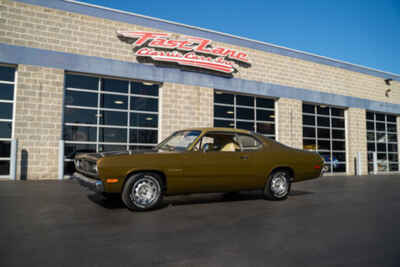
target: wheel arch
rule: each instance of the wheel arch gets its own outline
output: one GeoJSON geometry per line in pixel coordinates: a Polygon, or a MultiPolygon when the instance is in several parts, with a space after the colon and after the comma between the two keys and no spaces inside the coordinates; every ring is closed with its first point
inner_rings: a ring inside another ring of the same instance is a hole
{"type": "Polygon", "coordinates": [[[149,169],[144,169],[142,170],[133,170],[127,173],[122,188],[124,188],[127,181],[134,175],[140,173],[155,173],[159,175],[162,181],[162,191],[165,192],[166,192],[167,188],[167,181],[165,173],[159,170],[149,169]]]}
{"type": "Polygon", "coordinates": [[[274,167],[269,173],[267,177],[270,177],[270,175],[278,171],[285,171],[289,172],[290,178],[290,182],[293,182],[295,179],[295,173],[293,169],[289,166],[276,166],[278,167],[274,167]]]}

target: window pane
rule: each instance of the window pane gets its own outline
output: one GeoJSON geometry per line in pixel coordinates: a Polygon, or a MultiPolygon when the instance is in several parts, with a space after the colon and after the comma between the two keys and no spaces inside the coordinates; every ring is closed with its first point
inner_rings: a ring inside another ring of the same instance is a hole
{"type": "Polygon", "coordinates": [[[258,141],[253,137],[246,135],[239,134],[239,142],[244,150],[249,149],[247,150],[255,149],[260,146],[260,142],[258,141]]]}
{"type": "Polygon", "coordinates": [[[387,120],[388,122],[392,122],[396,123],[396,116],[391,115],[387,115],[387,120]]]}
{"type": "Polygon", "coordinates": [[[234,121],[222,120],[220,120],[214,119],[214,127],[223,127],[234,128],[234,121]]]}
{"type": "Polygon", "coordinates": [[[127,143],[127,129],[121,128],[99,128],[99,142],[110,142],[127,143]]]}
{"type": "Polygon", "coordinates": [[[380,121],[384,122],[385,120],[385,115],[383,114],[376,113],[376,121],[380,121]]]}
{"type": "Polygon", "coordinates": [[[374,120],[374,113],[372,112],[366,112],[366,119],[369,120],[374,120]]]}
{"type": "Polygon", "coordinates": [[[375,143],[368,143],[367,146],[367,150],[370,152],[375,152],[376,151],[375,148],[375,143]]]}
{"type": "Polygon", "coordinates": [[[272,135],[275,134],[275,124],[265,123],[257,123],[256,128],[257,126],[256,131],[258,133],[264,134],[268,134],[272,135]]]}
{"type": "Polygon", "coordinates": [[[15,68],[13,67],[0,66],[0,80],[14,82],[15,78],[15,68]]]}
{"type": "Polygon", "coordinates": [[[156,144],[158,139],[158,131],[156,130],[147,130],[131,129],[130,132],[130,140],[129,138],[130,143],[139,143],[152,144],[150,143],[156,144]]]}
{"type": "Polygon", "coordinates": [[[249,96],[237,95],[236,96],[236,105],[249,106],[254,106],[254,97],[249,96]]]}
{"type": "Polygon", "coordinates": [[[304,104],[302,105],[303,113],[313,113],[311,114],[315,113],[315,105],[304,104]]]}
{"type": "Polygon", "coordinates": [[[128,81],[119,80],[111,79],[102,79],[102,91],[106,91],[124,93],[128,93],[128,89],[129,83],[128,81]]]}
{"type": "Polygon", "coordinates": [[[377,151],[380,152],[386,152],[386,143],[378,143],[377,146],[377,151]]]}
{"type": "Polygon", "coordinates": [[[11,142],[7,141],[0,141],[0,157],[5,158],[6,158],[10,157],[11,153],[11,142]]]}
{"type": "Polygon", "coordinates": [[[131,97],[131,110],[150,111],[157,112],[158,110],[158,99],[150,98],[135,97],[131,97]]]}
{"type": "Polygon", "coordinates": [[[397,144],[388,144],[388,151],[391,152],[397,152],[398,150],[397,144]]]}
{"type": "Polygon", "coordinates": [[[128,107],[128,97],[126,96],[119,95],[105,94],[101,94],[100,97],[100,107],[102,108],[119,109],[126,110],[128,107]]]}
{"type": "Polygon", "coordinates": [[[385,143],[387,142],[386,135],[385,133],[377,132],[376,133],[376,139],[378,143],[385,143]]]}
{"type": "Polygon", "coordinates": [[[13,100],[14,92],[14,85],[12,84],[0,84],[0,99],[5,100],[13,100]]]}
{"type": "Polygon", "coordinates": [[[333,152],[332,155],[333,153],[333,157],[332,157],[334,162],[337,161],[342,162],[346,162],[346,153],[342,152],[333,152]]]}
{"type": "Polygon", "coordinates": [[[339,119],[333,118],[332,121],[332,127],[339,128],[344,128],[345,126],[344,119],[339,119]]]}
{"type": "Polygon", "coordinates": [[[305,127],[303,127],[303,137],[315,137],[315,128],[305,127]]]}
{"type": "Polygon", "coordinates": [[[391,142],[397,142],[397,134],[388,134],[388,141],[391,142]]]}
{"type": "Polygon", "coordinates": [[[306,125],[313,125],[314,127],[315,123],[315,116],[305,115],[303,115],[303,124],[306,125]]]}
{"type": "Polygon", "coordinates": [[[93,90],[97,91],[98,89],[98,78],[71,74],[66,74],[66,78],[65,80],[67,89],[68,88],[75,88],[93,90]]]}
{"type": "Polygon", "coordinates": [[[335,139],[345,139],[345,132],[344,130],[340,130],[332,129],[332,138],[335,139]]]}
{"type": "Polygon", "coordinates": [[[399,170],[399,166],[397,162],[396,164],[390,164],[389,167],[389,171],[398,171],[399,170]]]}
{"type": "Polygon", "coordinates": [[[318,140],[318,150],[329,150],[331,149],[330,145],[330,141],[320,140],[318,140]]]}
{"type": "Polygon", "coordinates": [[[397,153],[393,153],[393,155],[391,152],[389,155],[388,153],[389,161],[392,162],[397,162],[398,160],[398,155],[397,153]]]}
{"type": "Polygon", "coordinates": [[[158,126],[158,115],[156,114],[151,114],[135,113],[131,113],[130,116],[130,126],[133,127],[152,127],[157,128],[158,126]]]}
{"type": "Polygon", "coordinates": [[[375,141],[375,136],[374,132],[367,132],[367,141],[375,141]]]}
{"type": "Polygon", "coordinates": [[[110,145],[100,144],[99,147],[99,152],[114,151],[123,151],[127,150],[127,147],[126,146],[116,145],[110,145]]]}
{"type": "Polygon", "coordinates": [[[330,126],[330,122],[329,118],[325,117],[319,117],[318,116],[317,121],[318,126],[330,127],[328,126],[330,126]]]}
{"type": "Polygon", "coordinates": [[[0,119],[12,119],[13,115],[13,104],[11,103],[0,103],[0,119]]]}
{"type": "Polygon", "coordinates": [[[333,141],[332,144],[332,150],[343,150],[344,152],[345,148],[345,142],[343,141],[333,141]]]}
{"type": "Polygon", "coordinates": [[[96,145],[92,144],[65,144],[65,148],[64,153],[65,157],[69,159],[73,159],[77,154],[82,153],[89,153],[96,152],[96,145]]]}
{"type": "Polygon", "coordinates": [[[1,160],[0,163],[0,175],[9,175],[10,173],[10,161],[1,160]]]}
{"type": "Polygon", "coordinates": [[[377,159],[383,161],[385,161],[386,162],[388,158],[387,159],[387,154],[385,153],[377,153],[377,159]]]}
{"type": "Polygon", "coordinates": [[[275,118],[274,111],[264,110],[257,110],[257,117],[256,119],[260,121],[274,121],[275,118]]]}
{"type": "Polygon", "coordinates": [[[86,92],[76,91],[66,90],[65,103],[65,105],[83,106],[86,107],[97,107],[98,99],[98,94],[96,93],[86,92]]]}
{"type": "Polygon", "coordinates": [[[229,118],[234,118],[234,109],[233,107],[219,106],[214,105],[214,117],[229,118]]]}
{"type": "Polygon", "coordinates": [[[139,150],[143,151],[143,150],[147,151],[151,151],[153,147],[154,148],[155,146],[153,145],[148,145],[144,146],[129,146],[129,149],[132,150],[136,151],[139,150]]]}
{"type": "Polygon", "coordinates": [[[333,164],[335,163],[332,164],[333,168],[333,172],[346,172],[346,164],[344,163],[333,164]]]}
{"type": "Polygon", "coordinates": [[[331,138],[330,134],[330,130],[329,129],[325,129],[322,128],[318,129],[318,138],[325,138],[329,139],[331,138]]]}
{"type": "Polygon", "coordinates": [[[344,117],[344,109],[335,108],[331,108],[331,115],[334,116],[344,117]]]}
{"type": "Polygon", "coordinates": [[[0,122],[0,138],[11,138],[12,130],[12,123],[10,122],[0,122]]]}
{"type": "Polygon", "coordinates": [[[311,140],[307,139],[303,139],[303,149],[312,150],[316,150],[316,140],[314,139],[311,140]]]}
{"type": "Polygon", "coordinates": [[[236,110],[237,114],[237,119],[254,120],[254,109],[243,108],[239,108],[239,106],[236,110]]]}
{"type": "Polygon", "coordinates": [[[274,109],[274,102],[276,102],[272,99],[258,98],[256,98],[256,99],[256,106],[258,107],[274,109]]]}
{"type": "Polygon", "coordinates": [[[396,133],[397,132],[396,125],[394,124],[387,124],[387,131],[390,132],[396,133]]]}
{"type": "Polygon", "coordinates": [[[72,123],[91,124],[97,124],[97,110],[76,109],[72,108],[65,108],[64,115],[65,124],[66,123],[72,123]]]}
{"type": "Polygon", "coordinates": [[[245,122],[237,121],[236,126],[236,128],[241,129],[243,129],[252,131],[256,130],[254,128],[254,123],[252,122],[245,122]]]}
{"type": "Polygon", "coordinates": [[[375,129],[374,126],[374,122],[369,122],[368,120],[367,125],[367,130],[374,130],[375,129]]]}
{"type": "Polygon", "coordinates": [[[325,107],[317,106],[317,113],[320,115],[329,115],[329,107],[323,106],[325,107]]]}
{"type": "Polygon", "coordinates": [[[127,112],[107,111],[100,111],[101,114],[100,119],[100,124],[103,125],[111,125],[126,126],[127,124],[127,112]]]}
{"type": "Polygon", "coordinates": [[[64,140],[75,141],[88,141],[95,142],[97,138],[97,129],[96,127],[76,126],[64,126],[64,133],[63,131],[64,140]]]}
{"type": "Polygon", "coordinates": [[[214,103],[231,104],[233,105],[234,103],[234,95],[232,94],[228,94],[217,91],[214,91],[214,103]]]}
{"type": "Polygon", "coordinates": [[[157,96],[159,95],[159,85],[157,84],[150,85],[146,85],[142,83],[138,82],[132,82],[131,85],[131,93],[134,94],[144,95],[157,96]]]}
{"type": "Polygon", "coordinates": [[[385,123],[381,123],[377,122],[376,125],[376,130],[379,131],[385,131],[385,123]]]}

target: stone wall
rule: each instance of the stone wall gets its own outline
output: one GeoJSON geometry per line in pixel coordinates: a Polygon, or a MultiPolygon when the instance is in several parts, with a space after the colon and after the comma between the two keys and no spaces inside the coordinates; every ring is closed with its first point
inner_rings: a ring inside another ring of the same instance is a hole
{"type": "Polygon", "coordinates": [[[357,157],[357,152],[361,152],[361,163],[362,165],[361,174],[364,175],[368,174],[367,151],[367,142],[366,119],[366,111],[362,109],[354,108],[348,108],[346,116],[346,127],[347,157],[347,174],[351,175],[355,175],[355,160],[357,157]]]}
{"type": "Polygon", "coordinates": [[[293,99],[281,98],[276,101],[276,132],[277,140],[291,147],[298,148],[303,148],[303,144],[302,139],[303,139],[302,120],[302,101],[293,99]]]}

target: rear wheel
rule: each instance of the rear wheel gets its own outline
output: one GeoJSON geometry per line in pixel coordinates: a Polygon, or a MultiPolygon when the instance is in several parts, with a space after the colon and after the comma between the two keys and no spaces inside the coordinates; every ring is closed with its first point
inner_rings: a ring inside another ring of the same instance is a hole
{"type": "Polygon", "coordinates": [[[149,210],[155,208],[162,202],[163,194],[162,190],[163,186],[161,178],[158,174],[154,173],[146,172],[135,174],[129,178],[125,185],[123,189],[122,196],[122,200],[127,207],[132,210],[139,211],[149,210]]]}
{"type": "Polygon", "coordinates": [[[291,186],[290,179],[290,175],[288,171],[283,170],[279,170],[274,172],[269,176],[269,177],[265,185],[264,191],[264,195],[266,199],[273,200],[282,200],[287,199],[291,186]]]}

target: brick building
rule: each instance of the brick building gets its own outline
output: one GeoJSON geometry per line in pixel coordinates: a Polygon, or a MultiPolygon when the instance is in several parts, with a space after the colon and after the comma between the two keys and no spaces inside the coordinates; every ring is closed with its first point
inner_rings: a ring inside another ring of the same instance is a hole
{"type": "Polygon", "coordinates": [[[258,132],[293,147],[316,150],[328,161],[330,174],[355,174],[355,159],[360,158],[360,174],[373,172],[373,152],[377,152],[377,171],[387,173],[399,172],[399,155],[398,150],[400,123],[400,75],[380,71],[265,43],[153,18],[66,0],[0,0],[0,177],[7,179],[54,179],[71,173],[71,160],[76,152],[150,148],[176,130],[189,127],[219,126],[243,128],[258,132]]]}

